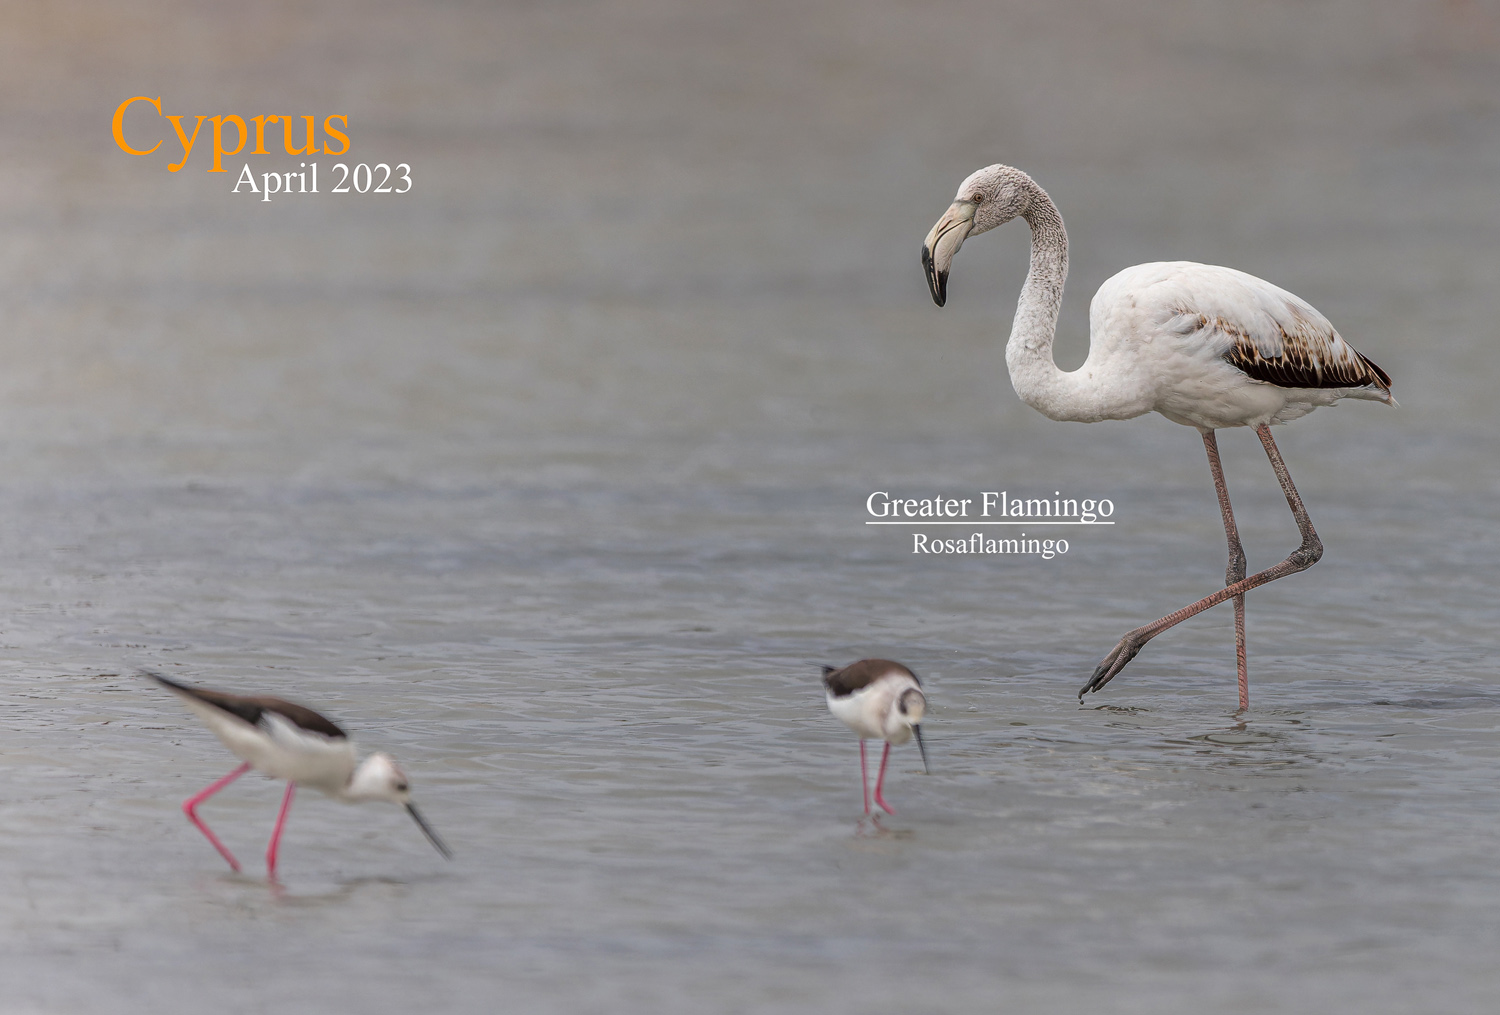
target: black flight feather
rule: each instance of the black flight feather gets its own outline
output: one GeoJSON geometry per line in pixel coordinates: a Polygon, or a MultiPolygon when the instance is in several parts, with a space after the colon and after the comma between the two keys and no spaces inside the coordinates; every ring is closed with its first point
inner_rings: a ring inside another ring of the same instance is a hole
{"type": "Polygon", "coordinates": [[[841,669],[823,666],[823,681],[829,693],[836,697],[844,697],[854,693],[880,678],[893,672],[909,676],[920,685],[920,680],[910,669],[899,663],[883,659],[864,659],[841,669]]]}
{"type": "Polygon", "coordinates": [[[266,711],[278,714],[301,729],[334,739],[344,739],[348,736],[342,729],[322,715],[306,707],[278,698],[266,696],[244,696],[181,684],[153,671],[141,670],[145,674],[167,688],[189,696],[237,717],[252,725],[260,725],[266,711]]]}

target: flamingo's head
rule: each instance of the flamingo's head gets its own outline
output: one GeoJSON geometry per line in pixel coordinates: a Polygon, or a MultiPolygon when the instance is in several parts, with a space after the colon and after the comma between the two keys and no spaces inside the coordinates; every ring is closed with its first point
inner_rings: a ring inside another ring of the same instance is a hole
{"type": "Polygon", "coordinates": [[[997,164],[973,173],[960,186],[953,202],[929,233],[923,247],[923,263],[935,303],[942,307],[946,301],[946,285],[953,258],[969,236],[982,233],[1027,213],[1035,185],[1026,174],[1009,166],[997,164]]]}

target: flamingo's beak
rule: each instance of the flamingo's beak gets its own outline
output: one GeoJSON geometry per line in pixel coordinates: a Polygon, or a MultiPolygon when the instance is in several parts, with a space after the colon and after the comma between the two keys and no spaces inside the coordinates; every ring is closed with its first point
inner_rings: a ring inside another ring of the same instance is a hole
{"type": "Polygon", "coordinates": [[[923,264],[934,301],[940,307],[946,304],[946,283],[953,259],[973,227],[976,203],[959,199],[953,203],[930,231],[924,243],[922,256],[923,264]]]}

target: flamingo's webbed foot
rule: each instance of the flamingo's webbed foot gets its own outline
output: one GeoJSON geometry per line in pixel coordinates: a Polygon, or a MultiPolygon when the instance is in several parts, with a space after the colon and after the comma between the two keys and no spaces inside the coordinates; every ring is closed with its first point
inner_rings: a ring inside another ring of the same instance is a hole
{"type": "Polygon", "coordinates": [[[1121,671],[1138,653],[1144,645],[1146,639],[1140,637],[1138,631],[1132,631],[1123,637],[1099,665],[1079,692],[1080,703],[1085,694],[1097,691],[1121,671]]]}

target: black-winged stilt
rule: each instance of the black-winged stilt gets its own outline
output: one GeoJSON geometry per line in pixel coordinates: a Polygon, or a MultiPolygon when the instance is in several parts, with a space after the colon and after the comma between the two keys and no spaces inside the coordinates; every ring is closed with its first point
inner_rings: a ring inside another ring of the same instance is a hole
{"type": "Polygon", "coordinates": [[[871,798],[867,778],[865,739],[879,739],[885,742],[873,800],[888,813],[896,813],[883,798],[883,781],[892,744],[904,744],[915,736],[923,759],[924,771],[928,771],[927,759],[919,725],[925,713],[926,701],[919,680],[911,670],[897,662],[881,659],[863,659],[841,669],[823,666],[823,677],[829,710],[859,736],[864,813],[869,815],[871,798]]]}
{"type": "Polygon", "coordinates": [[[403,805],[439,852],[451,860],[451,853],[411,803],[408,779],[388,754],[374,753],[358,763],[355,747],[341,728],[314,710],[269,696],[245,696],[184,685],[152,671],[140,671],[177,695],[243,764],[182,803],[183,811],[237,873],[240,863],[196,814],[196,807],[252,768],[288,783],[266,855],[268,873],[274,880],[280,840],[297,785],[307,785],[345,802],[388,801],[403,805]]]}

